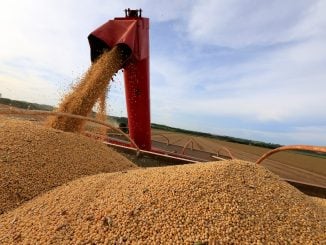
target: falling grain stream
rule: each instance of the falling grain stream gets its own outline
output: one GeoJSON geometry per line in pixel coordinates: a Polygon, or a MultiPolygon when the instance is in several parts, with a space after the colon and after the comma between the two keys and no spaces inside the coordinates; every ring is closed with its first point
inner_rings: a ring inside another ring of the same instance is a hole
{"type": "MultiPolygon", "coordinates": [[[[99,114],[105,115],[105,97],[109,84],[111,78],[124,64],[130,55],[130,49],[124,45],[117,45],[109,51],[103,53],[92,65],[78,84],[74,87],[72,91],[65,96],[62,100],[57,111],[84,116],[88,116],[92,111],[92,109],[97,101],[99,101],[99,114]]],[[[70,132],[80,132],[84,125],[84,121],[80,119],[71,118],[60,116],[56,117],[50,117],[47,123],[50,127],[70,132]]]]}

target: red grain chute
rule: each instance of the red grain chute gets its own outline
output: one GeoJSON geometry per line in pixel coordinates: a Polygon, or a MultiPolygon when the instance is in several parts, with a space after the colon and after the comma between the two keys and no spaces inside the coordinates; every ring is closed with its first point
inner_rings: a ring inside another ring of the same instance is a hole
{"type": "Polygon", "coordinates": [[[149,19],[141,17],[141,10],[132,10],[129,9],[125,10],[126,16],[123,18],[116,18],[107,22],[91,33],[88,37],[91,50],[91,58],[93,62],[105,50],[110,49],[116,45],[126,45],[132,50],[132,55],[123,68],[124,72],[125,89],[128,119],[129,134],[132,140],[137,144],[140,149],[147,150],[151,150],[151,133],[150,110],[150,87],[149,64],[149,19]]]}

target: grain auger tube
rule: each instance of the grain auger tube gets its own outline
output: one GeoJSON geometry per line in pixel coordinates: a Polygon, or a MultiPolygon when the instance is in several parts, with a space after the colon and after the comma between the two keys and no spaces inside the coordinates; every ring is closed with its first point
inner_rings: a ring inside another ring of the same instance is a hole
{"type": "Polygon", "coordinates": [[[109,50],[116,46],[118,46],[131,49],[131,56],[126,62],[123,67],[126,99],[127,108],[129,133],[132,140],[143,150],[151,150],[151,132],[150,109],[150,87],[149,64],[149,19],[141,17],[141,9],[137,10],[125,9],[125,17],[110,20],[91,33],[88,37],[91,51],[91,60],[95,61],[105,50],[109,50]]]}

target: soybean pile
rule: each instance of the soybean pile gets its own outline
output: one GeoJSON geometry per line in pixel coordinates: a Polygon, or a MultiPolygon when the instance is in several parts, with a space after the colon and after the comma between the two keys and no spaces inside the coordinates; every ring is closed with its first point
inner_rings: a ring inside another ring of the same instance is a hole
{"type": "Polygon", "coordinates": [[[313,244],[325,242],[326,236],[325,222],[326,218],[325,209],[263,167],[235,160],[233,161],[215,162],[133,170],[126,172],[121,172],[95,175],[79,179],[59,187],[37,198],[2,216],[0,223],[0,239],[3,243],[50,244],[129,244],[136,242],[142,244],[205,244],[209,243],[240,244],[290,243],[313,244]]]}
{"type": "Polygon", "coordinates": [[[81,135],[61,131],[42,126],[31,122],[17,120],[1,117],[0,120],[0,214],[12,209],[42,193],[67,182],[83,176],[105,172],[113,172],[137,167],[124,157],[101,143],[81,135]]]}
{"type": "Polygon", "coordinates": [[[324,207],[326,210],[326,199],[322,198],[315,197],[311,197],[313,201],[324,207]]]}
{"type": "MultiPolygon", "coordinates": [[[[87,116],[91,113],[93,108],[97,101],[99,102],[100,113],[105,112],[105,96],[108,89],[110,80],[117,71],[122,68],[124,63],[130,54],[130,50],[123,46],[116,46],[109,51],[104,52],[90,67],[77,84],[73,87],[71,92],[64,96],[57,110],[59,112],[75,114],[82,116],[87,116]]],[[[82,131],[85,121],[78,119],[60,116],[56,117],[50,117],[47,123],[50,127],[70,132],[78,132],[82,131]]]]}

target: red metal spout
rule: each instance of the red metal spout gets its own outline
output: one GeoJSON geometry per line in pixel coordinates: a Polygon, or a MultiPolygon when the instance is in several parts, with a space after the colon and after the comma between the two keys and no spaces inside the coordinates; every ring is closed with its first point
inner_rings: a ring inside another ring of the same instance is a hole
{"type": "Polygon", "coordinates": [[[117,18],[110,20],[90,34],[88,38],[90,45],[92,62],[105,50],[119,44],[126,44],[132,51],[132,55],[123,68],[124,70],[125,89],[128,119],[129,133],[132,140],[137,144],[140,149],[147,150],[151,150],[151,134],[150,111],[150,87],[149,64],[149,19],[141,17],[141,10],[134,10],[126,9],[126,17],[122,18],[117,18]]]}

